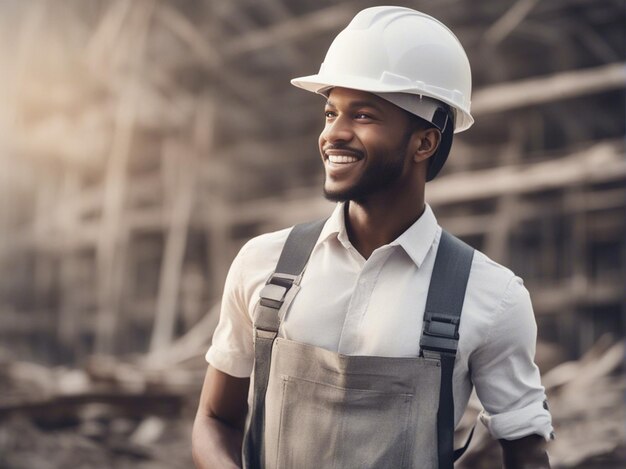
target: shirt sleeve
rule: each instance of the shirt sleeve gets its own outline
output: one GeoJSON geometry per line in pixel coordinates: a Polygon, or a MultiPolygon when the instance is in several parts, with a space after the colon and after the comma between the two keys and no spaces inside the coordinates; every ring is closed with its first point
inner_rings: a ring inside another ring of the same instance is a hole
{"type": "Polygon", "coordinates": [[[498,307],[492,324],[484,342],[470,357],[470,367],[477,394],[485,410],[481,415],[481,420],[487,427],[494,438],[512,440],[535,434],[541,435],[546,439],[550,439],[553,432],[550,414],[544,403],[546,398],[544,388],[541,384],[539,369],[534,362],[537,328],[529,294],[520,277],[513,277],[509,283],[498,307]]]}
{"type": "Polygon", "coordinates": [[[240,251],[231,265],[225,283],[220,312],[220,318],[213,336],[212,344],[205,356],[207,362],[215,368],[234,377],[242,378],[249,377],[252,371],[254,359],[253,336],[253,326],[251,317],[248,311],[248,302],[246,297],[245,284],[243,279],[245,259],[247,244],[240,251]]]}

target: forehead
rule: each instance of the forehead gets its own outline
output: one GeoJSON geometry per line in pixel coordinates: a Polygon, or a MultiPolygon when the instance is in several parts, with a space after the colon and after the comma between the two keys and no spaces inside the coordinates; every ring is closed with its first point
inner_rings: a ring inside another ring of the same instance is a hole
{"type": "Polygon", "coordinates": [[[327,104],[333,106],[346,106],[350,107],[359,106],[369,106],[378,108],[384,111],[388,110],[390,111],[397,107],[382,98],[369,92],[345,88],[336,87],[331,89],[328,95],[327,104]]]}

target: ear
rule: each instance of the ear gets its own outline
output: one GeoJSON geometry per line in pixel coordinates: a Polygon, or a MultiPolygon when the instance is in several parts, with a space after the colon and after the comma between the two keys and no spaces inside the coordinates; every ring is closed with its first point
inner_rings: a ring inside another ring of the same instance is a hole
{"type": "Polygon", "coordinates": [[[417,133],[419,138],[417,149],[415,150],[413,158],[416,163],[423,161],[431,157],[437,150],[441,141],[441,132],[435,128],[421,129],[417,133]]]}

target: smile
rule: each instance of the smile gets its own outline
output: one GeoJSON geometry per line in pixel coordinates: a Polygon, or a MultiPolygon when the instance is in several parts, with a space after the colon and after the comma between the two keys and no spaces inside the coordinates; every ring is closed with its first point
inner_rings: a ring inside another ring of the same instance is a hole
{"type": "Polygon", "coordinates": [[[348,155],[328,155],[328,161],[333,164],[345,164],[354,163],[358,161],[358,158],[354,156],[348,155]]]}

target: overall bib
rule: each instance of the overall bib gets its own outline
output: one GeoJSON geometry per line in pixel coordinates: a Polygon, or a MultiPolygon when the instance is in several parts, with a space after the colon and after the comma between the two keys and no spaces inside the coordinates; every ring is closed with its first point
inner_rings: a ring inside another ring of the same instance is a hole
{"type": "Polygon", "coordinates": [[[460,315],[474,250],[444,231],[440,241],[427,299],[419,357],[403,358],[343,355],[317,347],[277,337],[281,319],[298,292],[305,266],[325,221],[295,226],[287,240],[274,273],[262,290],[255,311],[255,354],[253,403],[248,415],[243,447],[243,469],[304,469],[308,468],[337,469],[452,469],[453,463],[466,448],[453,451],[454,415],[452,388],[452,374],[457,344],[460,315]]]}

